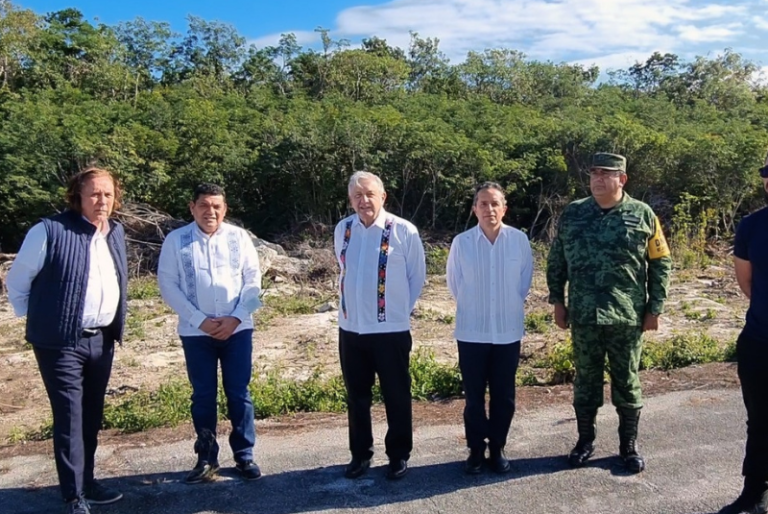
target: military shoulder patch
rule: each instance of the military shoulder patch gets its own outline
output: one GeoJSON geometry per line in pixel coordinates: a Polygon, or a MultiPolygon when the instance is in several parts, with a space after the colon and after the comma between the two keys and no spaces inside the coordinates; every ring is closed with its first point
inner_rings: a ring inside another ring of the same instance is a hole
{"type": "Polygon", "coordinates": [[[669,248],[662,231],[660,222],[657,216],[655,218],[655,231],[653,236],[648,240],[648,251],[649,259],[654,260],[669,256],[670,252],[669,248]]]}

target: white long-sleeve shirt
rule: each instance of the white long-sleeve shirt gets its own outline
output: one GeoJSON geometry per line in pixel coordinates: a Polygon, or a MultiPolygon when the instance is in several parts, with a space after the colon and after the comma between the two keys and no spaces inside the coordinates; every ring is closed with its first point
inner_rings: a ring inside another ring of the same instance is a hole
{"type": "Polygon", "coordinates": [[[446,276],[449,288],[457,304],[456,324],[454,335],[458,341],[503,344],[521,341],[524,333],[524,302],[531,286],[533,270],[533,260],[530,244],[526,235],[513,227],[503,225],[493,245],[478,226],[455,236],[448,257],[446,276]]]}
{"type": "Polygon", "coordinates": [[[162,246],[158,267],[158,282],[163,299],[179,316],[178,333],[182,336],[208,336],[198,327],[209,317],[234,316],[241,321],[235,332],[253,328],[252,313],[260,307],[261,275],[258,254],[247,232],[240,228],[223,222],[217,231],[210,236],[201,231],[194,221],[193,222],[168,234],[162,246]]]}
{"type": "MultiPolygon", "coordinates": [[[[110,251],[107,239],[108,232],[97,231],[91,239],[89,249],[89,266],[83,315],[83,328],[96,328],[109,326],[113,321],[119,307],[120,295],[119,281],[114,261],[110,251]]],[[[6,278],[9,300],[13,307],[15,315],[21,317],[27,314],[30,291],[34,279],[43,268],[48,250],[48,237],[44,223],[38,223],[32,227],[27,234],[6,278]]]]}
{"type": "Polygon", "coordinates": [[[367,229],[356,214],[342,220],[335,228],[334,243],[337,258],[341,267],[340,284],[339,327],[344,330],[361,334],[399,332],[410,330],[410,315],[423,288],[426,277],[425,255],[421,239],[415,226],[408,221],[381,210],[378,217],[367,229]],[[350,232],[345,238],[348,227],[350,232]]]}

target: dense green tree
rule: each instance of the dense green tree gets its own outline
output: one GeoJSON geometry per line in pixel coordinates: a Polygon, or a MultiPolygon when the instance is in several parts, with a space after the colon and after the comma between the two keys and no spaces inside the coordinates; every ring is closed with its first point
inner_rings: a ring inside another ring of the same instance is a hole
{"type": "Polygon", "coordinates": [[[40,15],[0,0],[0,206],[0,246],[6,251],[15,249],[32,222],[62,206],[61,193],[68,176],[94,162],[114,169],[124,184],[128,197],[184,217],[191,188],[200,181],[217,181],[227,188],[232,214],[261,235],[272,236],[333,223],[348,212],[345,180],[355,170],[368,169],[382,176],[388,191],[388,208],[445,238],[471,224],[472,186],[483,180],[499,181],[507,191],[510,222],[544,239],[550,236],[565,203],[588,192],[587,166],[594,151],[615,151],[628,156],[630,193],[651,203],[669,228],[680,230],[692,221],[705,224],[710,236],[730,234],[740,216],[764,203],[756,172],[768,148],[768,89],[753,80],[757,67],[732,50],[687,62],[675,54],[655,54],[599,83],[599,68],[532,60],[514,49],[474,49],[462,62],[451,63],[440,49],[439,40],[413,34],[406,50],[373,36],[355,46],[318,27],[319,47],[303,49],[293,34],[284,34],[276,45],[257,49],[229,25],[190,16],[185,35],[174,34],[167,23],[138,19],[113,26],[89,23],[75,8],[40,15]]]}

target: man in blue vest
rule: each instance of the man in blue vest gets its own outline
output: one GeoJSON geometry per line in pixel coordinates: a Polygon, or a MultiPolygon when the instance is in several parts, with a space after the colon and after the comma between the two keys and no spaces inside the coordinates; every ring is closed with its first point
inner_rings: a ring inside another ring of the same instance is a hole
{"type": "Polygon", "coordinates": [[[121,341],[126,313],[127,267],[124,229],[121,225],[110,219],[113,210],[119,208],[121,191],[118,183],[108,170],[90,168],[71,177],[67,191],[68,210],[41,221],[30,229],[7,277],[9,299],[17,316],[27,316],[26,339],[32,346],[53,412],[54,453],[60,486],[68,514],[89,514],[89,504],[110,504],[122,498],[122,494],[98,483],[94,478],[94,460],[103,414],[105,394],[112,367],[115,341],[121,341]]]}

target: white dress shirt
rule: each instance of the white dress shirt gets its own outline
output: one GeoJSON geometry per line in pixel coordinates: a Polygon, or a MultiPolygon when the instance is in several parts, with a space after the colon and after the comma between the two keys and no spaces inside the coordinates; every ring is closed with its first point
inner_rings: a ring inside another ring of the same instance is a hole
{"type": "MultiPolygon", "coordinates": [[[[94,328],[110,326],[119,308],[120,295],[119,280],[107,239],[109,228],[106,233],[97,230],[91,240],[89,248],[89,268],[83,316],[83,328],[94,328]]],[[[23,316],[27,314],[29,298],[32,282],[44,266],[48,247],[48,236],[44,223],[38,223],[29,230],[7,276],[6,283],[8,290],[9,299],[17,316],[23,316]]]]}
{"type": "Polygon", "coordinates": [[[223,222],[216,232],[210,236],[201,231],[197,223],[193,222],[168,234],[162,246],[158,267],[158,282],[163,300],[179,315],[178,334],[182,336],[209,336],[199,328],[206,318],[233,316],[241,321],[235,332],[253,328],[252,313],[260,306],[261,278],[258,254],[246,230],[223,222]]]}
{"type": "Polygon", "coordinates": [[[367,229],[356,214],[342,220],[335,228],[334,243],[337,258],[341,267],[340,284],[339,327],[344,330],[361,334],[399,332],[410,330],[410,315],[425,283],[426,269],[424,249],[416,227],[408,221],[381,210],[378,217],[367,229]],[[385,256],[382,256],[383,236],[389,221],[391,225],[385,256]],[[342,260],[346,227],[350,226],[350,237],[342,260]],[[385,269],[380,270],[380,264],[385,262],[385,269]]]}
{"type": "Polygon", "coordinates": [[[492,245],[479,226],[457,235],[453,240],[448,258],[446,276],[449,288],[457,304],[455,336],[458,341],[503,344],[521,341],[524,331],[524,302],[532,283],[533,263],[531,248],[527,236],[521,231],[503,224],[495,241],[492,245]]]}

